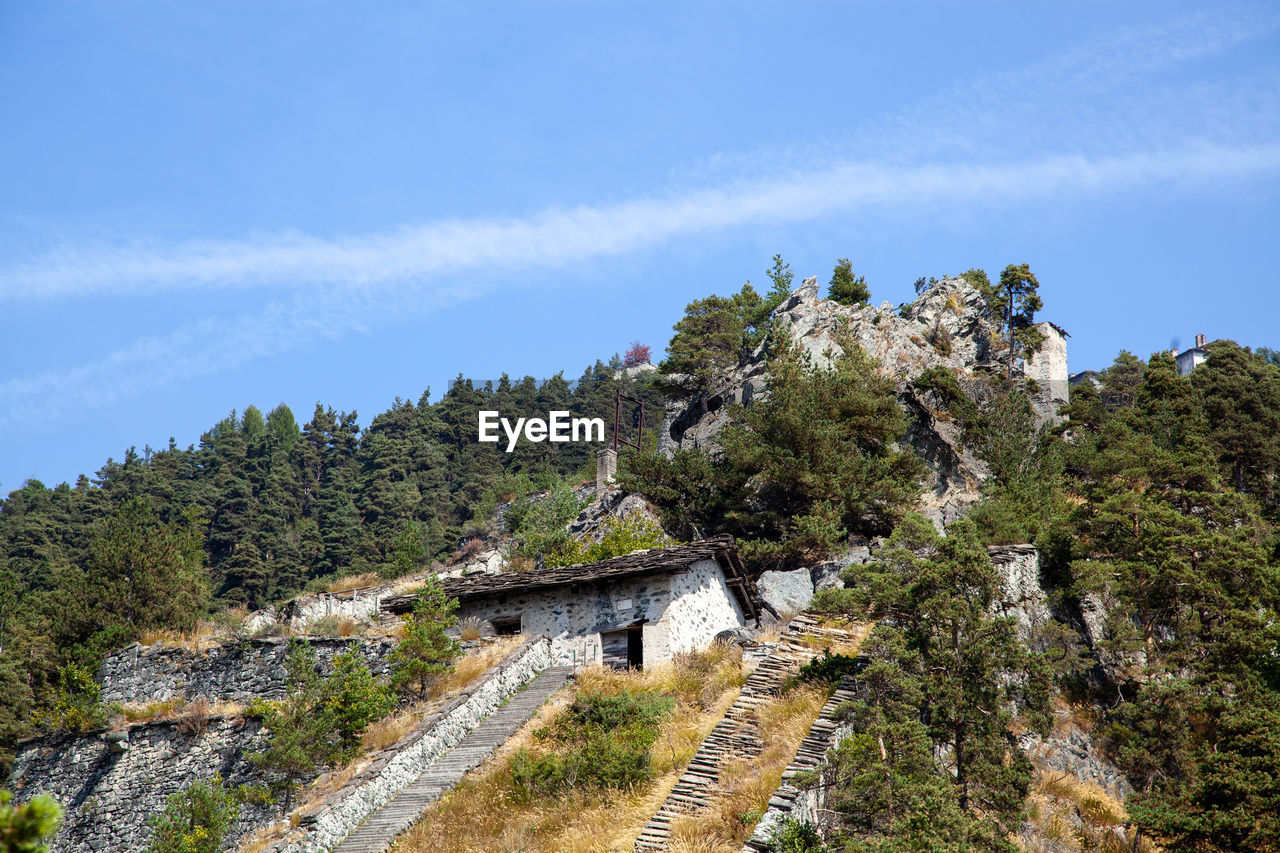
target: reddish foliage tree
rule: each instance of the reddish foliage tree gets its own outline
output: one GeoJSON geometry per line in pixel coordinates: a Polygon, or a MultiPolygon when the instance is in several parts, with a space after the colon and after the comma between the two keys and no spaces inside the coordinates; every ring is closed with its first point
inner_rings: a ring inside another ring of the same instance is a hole
{"type": "Polygon", "coordinates": [[[629,346],[624,357],[624,366],[632,366],[645,363],[650,361],[651,353],[651,347],[638,341],[633,341],[629,346]]]}

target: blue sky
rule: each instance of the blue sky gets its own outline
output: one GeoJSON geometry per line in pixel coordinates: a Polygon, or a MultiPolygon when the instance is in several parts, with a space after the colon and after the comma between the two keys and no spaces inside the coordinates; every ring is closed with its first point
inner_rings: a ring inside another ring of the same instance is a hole
{"type": "Polygon", "coordinates": [[[389,3],[2,3],[0,17],[0,492],[35,477],[50,485],[96,469],[131,446],[187,445],[232,409],[288,403],[302,422],[319,401],[369,420],[398,396],[439,395],[453,375],[573,373],[639,339],[661,350],[688,300],[762,281],[772,253],[781,252],[799,275],[828,279],[834,259],[849,256],[878,301],[904,302],[916,277],[1028,262],[1040,278],[1045,317],[1069,329],[1071,370],[1105,366],[1122,347],[1146,355],[1199,333],[1279,348],[1280,190],[1280,5],[1175,3],[389,3]]]}

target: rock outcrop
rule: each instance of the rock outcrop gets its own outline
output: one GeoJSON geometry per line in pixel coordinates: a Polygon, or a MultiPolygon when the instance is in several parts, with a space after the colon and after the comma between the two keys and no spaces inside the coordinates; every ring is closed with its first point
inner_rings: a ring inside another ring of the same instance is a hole
{"type": "Polygon", "coordinates": [[[993,606],[994,615],[1014,618],[1017,624],[1018,636],[1023,643],[1033,645],[1039,630],[1051,620],[1052,616],[1048,604],[1048,599],[1041,582],[1040,559],[1036,548],[1030,544],[992,546],[988,550],[993,566],[1000,572],[1003,582],[1002,594],[993,606]]]}
{"type": "MultiPolygon", "coordinates": [[[[962,444],[959,426],[939,410],[939,402],[931,391],[916,388],[912,381],[928,368],[941,367],[950,370],[967,390],[979,386],[981,377],[1001,370],[998,326],[989,316],[983,296],[962,277],[939,280],[899,312],[888,303],[851,307],[818,298],[818,279],[809,277],[774,313],[774,323],[787,328],[792,339],[809,354],[816,366],[824,366],[843,353],[837,339],[841,329],[881,365],[881,370],[897,382],[899,402],[908,415],[908,427],[902,441],[914,449],[928,465],[932,480],[920,508],[941,527],[957,518],[978,499],[981,485],[990,474],[988,467],[962,444]]],[[[659,449],[669,453],[678,448],[716,448],[716,436],[729,420],[727,403],[748,404],[766,394],[765,377],[767,354],[764,344],[736,368],[724,374],[709,393],[669,407],[659,434],[659,449]]],[[[1064,334],[1050,323],[1037,326],[1045,337],[1045,348],[1025,366],[1025,375],[1033,382],[1033,404],[1041,421],[1055,420],[1058,406],[1067,399],[1066,347],[1064,334]]]]}

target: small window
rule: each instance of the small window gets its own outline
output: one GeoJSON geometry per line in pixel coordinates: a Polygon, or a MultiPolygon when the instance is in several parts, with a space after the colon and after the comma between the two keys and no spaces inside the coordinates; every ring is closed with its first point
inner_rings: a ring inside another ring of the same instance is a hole
{"type": "Polygon", "coordinates": [[[502,636],[519,635],[521,631],[522,616],[518,614],[513,616],[498,618],[491,620],[496,635],[502,636]]]}

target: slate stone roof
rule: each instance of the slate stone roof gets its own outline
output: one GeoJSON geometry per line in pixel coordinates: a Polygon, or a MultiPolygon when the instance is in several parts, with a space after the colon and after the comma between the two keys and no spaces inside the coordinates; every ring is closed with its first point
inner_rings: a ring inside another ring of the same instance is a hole
{"type": "MultiPolygon", "coordinates": [[[[694,563],[710,559],[719,563],[729,586],[747,618],[758,618],[759,610],[758,599],[754,586],[746,575],[730,535],[726,534],[684,545],[641,551],[596,562],[516,573],[484,574],[442,579],[441,583],[446,594],[462,602],[564,587],[639,575],[672,573],[685,570],[694,563]]],[[[403,613],[411,610],[418,596],[411,593],[383,598],[380,609],[393,613],[403,613]]]]}

